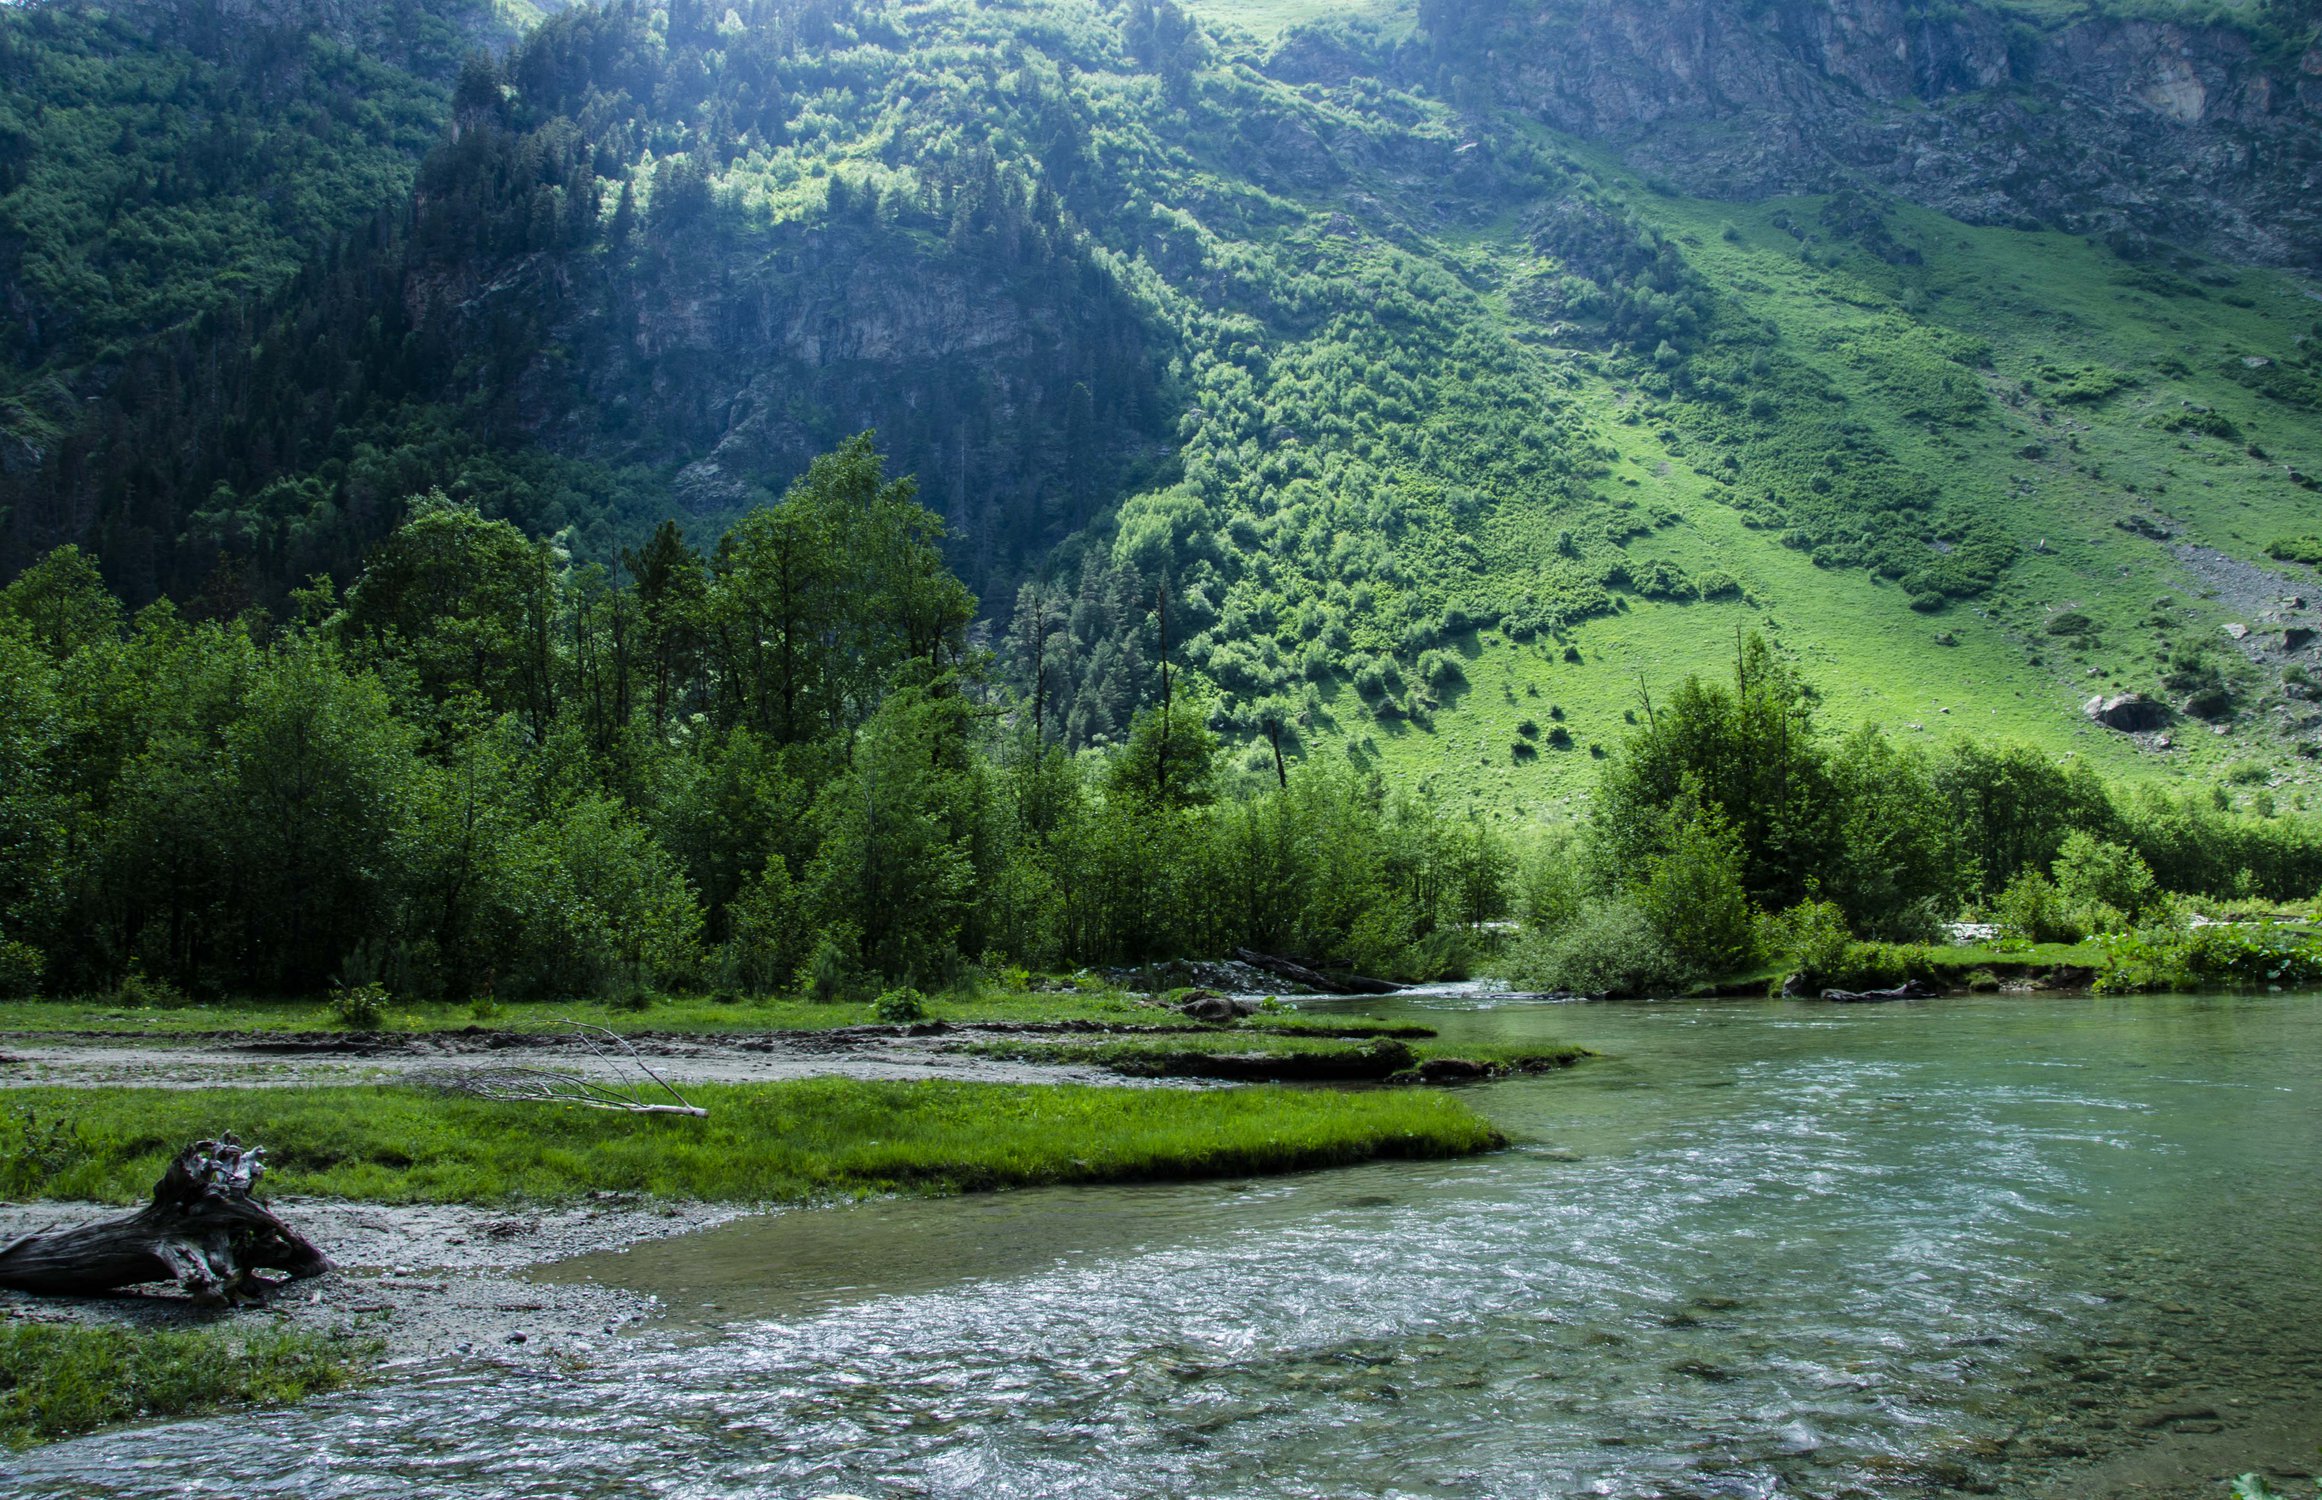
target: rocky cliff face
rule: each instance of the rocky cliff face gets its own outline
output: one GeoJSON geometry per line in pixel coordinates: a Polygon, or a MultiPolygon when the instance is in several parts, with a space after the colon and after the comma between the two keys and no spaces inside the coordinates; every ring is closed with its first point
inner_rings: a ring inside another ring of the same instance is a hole
{"type": "MultiPolygon", "coordinates": [[[[2234,27],[2096,18],[2044,33],[1988,7],[1931,9],[1897,0],[1654,0],[1554,0],[1528,7],[1497,0],[1426,0],[1424,41],[1396,59],[1425,80],[1521,110],[1558,129],[1618,146],[1632,162],[1700,195],[1746,197],[1867,182],[1970,221],[2041,225],[2108,236],[2132,252],[2145,237],[2195,244],[2235,261],[2322,266],[2322,45],[2287,51],[2234,27]]],[[[1293,47],[1283,59],[1291,69],[1318,65],[1293,47]]]]}
{"type": "Polygon", "coordinates": [[[704,229],[689,240],[643,245],[629,261],[535,256],[515,265],[466,265],[451,279],[411,278],[405,294],[421,333],[469,353],[469,367],[507,393],[506,422],[551,451],[671,473],[670,496],[680,513],[715,525],[768,495],[766,488],[857,431],[875,429],[895,471],[926,476],[922,499],[947,517],[955,561],[979,588],[1009,588],[1020,569],[1082,527],[1129,467],[1167,452],[1158,353],[1142,320],[1110,280],[1075,255],[949,247],[878,225],[794,225],[749,243],[704,229]],[[535,330],[528,346],[503,345],[499,331],[517,325],[535,330]]]}

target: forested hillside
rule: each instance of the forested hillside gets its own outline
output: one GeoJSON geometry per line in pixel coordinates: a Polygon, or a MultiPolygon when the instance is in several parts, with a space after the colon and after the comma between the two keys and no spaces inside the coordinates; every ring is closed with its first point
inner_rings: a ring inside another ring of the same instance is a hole
{"type": "Polygon", "coordinates": [[[2312,484],[2322,458],[2311,225],[2316,62],[2311,9],[1958,7],[1937,21],[1874,4],[1311,9],[1039,0],[1021,5],[577,5],[451,71],[436,40],[490,31],[452,6],[396,11],[402,49],[349,45],[314,15],[46,5],[7,14],[13,108],[52,119],[68,87],[87,94],[75,129],[11,135],[19,180],[78,183],[79,265],[154,265],[156,229],[105,206],[161,170],[75,168],[106,135],[198,157],[139,70],[259,77],[312,109],[296,149],[234,155],[266,184],[169,176],[200,234],[149,271],[13,272],[41,342],[24,348],[21,441],[1,480],[11,567],[77,539],[133,604],[167,593],[195,616],[274,613],[315,573],[350,583],[370,549],[431,490],[612,567],[673,517],[703,546],[864,427],[940,513],[1002,679],[1068,749],[1119,744],[1166,651],[1197,710],[1248,763],[1347,756],[1508,816],[1586,785],[1657,686],[1732,662],[1741,633],[1761,630],[1820,684],[1829,717],[1936,740],[1961,727],[2084,756],[2121,775],[2224,779],[2244,801],[2300,798],[2315,738],[2312,484]],[[2083,702],[2135,693],[2155,703],[2094,723],[2083,702]]]}

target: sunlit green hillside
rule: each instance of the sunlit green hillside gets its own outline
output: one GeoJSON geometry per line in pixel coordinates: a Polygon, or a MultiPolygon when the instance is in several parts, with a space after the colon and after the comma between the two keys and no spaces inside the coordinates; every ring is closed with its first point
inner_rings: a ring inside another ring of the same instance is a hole
{"type": "MultiPolygon", "coordinates": [[[[2279,642],[2285,597],[2315,598],[2313,570],[2266,556],[2267,544],[2315,530],[2314,493],[2292,476],[2322,468],[2322,432],[2311,409],[2265,396],[2246,360],[2295,361],[2303,332],[2322,311],[2313,288],[2288,276],[2202,265],[2185,274],[2134,267],[2070,237],[1975,228],[1898,206],[1890,217],[1925,264],[1899,267],[1842,244],[1805,248],[1777,222],[1816,224],[1823,200],[1777,201],[1748,208],[1637,195],[1633,201],[1719,287],[1835,383],[1847,409],[1959,502],[1991,517],[2022,549],[1990,596],[1922,614],[1892,579],[1862,568],[1824,568],[1731,504],[1735,488],[1712,482],[1725,450],[1682,405],[1658,404],[1616,378],[1589,384],[1590,433],[1619,453],[1610,484],[1683,518],[1630,545],[1635,558],[1734,574],[1741,598],[1687,603],[1638,598],[1565,632],[1577,662],[1556,641],[1519,645],[1487,630],[1467,645],[1466,686],[1448,696],[1432,732],[1369,721],[1350,692],[1331,702],[1343,738],[1386,765],[1430,774],[1502,807],[1557,802],[1591,780],[1590,748],[1614,746],[1648,691],[1731,662],[1736,629],[1762,629],[1795,654],[1823,688],[1832,724],[1871,723],[1930,740],[1960,732],[2023,739],[2127,775],[2306,787],[2313,764],[2291,753],[2301,700],[2285,696],[2279,642]],[[2250,708],[2228,734],[2192,721],[2164,751],[2089,724],[2079,710],[2088,696],[2157,688],[2171,652],[2204,647],[2250,708]],[[1967,416],[1931,423],[1921,411],[1928,381],[1960,375],[1967,416]],[[1988,365],[1962,372],[1927,345],[1957,334],[1989,347],[1988,365]],[[2073,613],[2096,627],[2082,636],[2050,634],[2050,623],[2073,613]],[[1560,724],[1572,748],[1548,745],[1560,724]],[[2251,627],[2240,647],[2225,627],[2251,627]]],[[[1521,249],[1494,255],[1517,275],[1521,249]]]]}
{"type": "MultiPolygon", "coordinates": [[[[1522,23],[1496,10],[1290,1],[750,4],[559,8],[502,57],[405,92],[456,121],[409,177],[391,149],[365,146],[381,211],[317,249],[363,182],[336,157],[284,155],[280,199],[252,193],[247,163],[199,203],[219,224],[260,224],[268,275],[219,302],[248,250],[171,238],[154,312],[95,269],[155,263],[151,225],[207,222],[160,206],[106,215],[124,187],[64,191],[104,140],[184,156],[188,119],[145,100],[149,76],[228,77],[129,35],[116,20],[12,21],[26,88],[56,95],[49,134],[28,136],[17,207],[70,206],[81,227],[43,240],[39,284],[87,328],[21,364],[53,388],[37,456],[0,476],[13,562],[80,539],[124,594],[276,609],[317,572],[345,581],[415,497],[436,489],[610,567],[673,516],[702,544],[865,427],[950,524],[949,556],[985,615],[995,696],[1075,751],[1109,752],[1159,692],[1162,654],[1241,754],[1356,757],[1518,818],[1569,799],[1655,694],[1763,632],[1807,670],[1831,725],[2015,738],[2125,774],[2296,798],[2313,763],[2314,577],[2322,549],[2322,301],[2292,274],[2237,268],[2154,240],[1967,225],[1870,189],[1724,203],[1687,199],[1610,148],[1551,131],[1427,29],[1522,23]],[[2090,725],[2083,702],[2135,691],[2167,705],[2169,743],[2090,725]],[[285,229],[278,202],[329,207],[285,229]]],[[[300,95],[368,127],[387,86],[317,42],[300,95]]],[[[2274,4],[2252,13],[2279,54],[2306,11],[2274,4]]],[[[2008,9],[2059,25],[2090,12],[2029,2],[2008,9]]],[[[434,37],[474,10],[448,0],[434,37]]]]}

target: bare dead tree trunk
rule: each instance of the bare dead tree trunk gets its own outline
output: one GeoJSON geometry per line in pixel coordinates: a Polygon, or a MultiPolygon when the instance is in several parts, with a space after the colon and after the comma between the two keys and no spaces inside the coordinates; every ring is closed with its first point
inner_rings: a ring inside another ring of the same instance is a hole
{"type": "Polygon", "coordinates": [[[257,1270],[276,1270],[295,1278],[313,1277],[333,1268],[318,1248],[250,1196],[263,1170],[261,1149],[243,1149],[230,1133],[217,1141],[199,1141],[178,1154],[155,1187],[151,1203],[131,1215],[21,1237],[0,1249],[0,1287],[43,1295],[89,1296],[143,1283],[173,1280],[197,1302],[216,1304],[250,1300],[250,1276],[257,1270]]]}

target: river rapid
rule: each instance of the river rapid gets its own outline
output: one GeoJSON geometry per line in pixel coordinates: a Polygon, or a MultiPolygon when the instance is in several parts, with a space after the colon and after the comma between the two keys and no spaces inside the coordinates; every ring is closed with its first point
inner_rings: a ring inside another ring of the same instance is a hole
{"type": "Polygon", "coordinates": [[[1374,1166],[1281,1180],[1040,1191],[771,1215],[555,1269],[659,1294],[680,1334],[625,1341],[596,1364],[530,1376],[455,1364],[288,1411],[112,1433],[19,1457],[8,1493],[39,1496],[942,1497],[1322,1497],[2212,1495],[2237,1468],[2311,1469],[2322,1431],[2322,1010],[2315,997],[1969,998],[1871,1008],[1771,1001],[1554,1006],[1459,992],[1345,1007],[1427,1020],[1452,1038],[1568,1039],[1604,1054],[1571,1071],[1470,1092],[1518,1144],[1483,1160],[1374,1166]]]}

